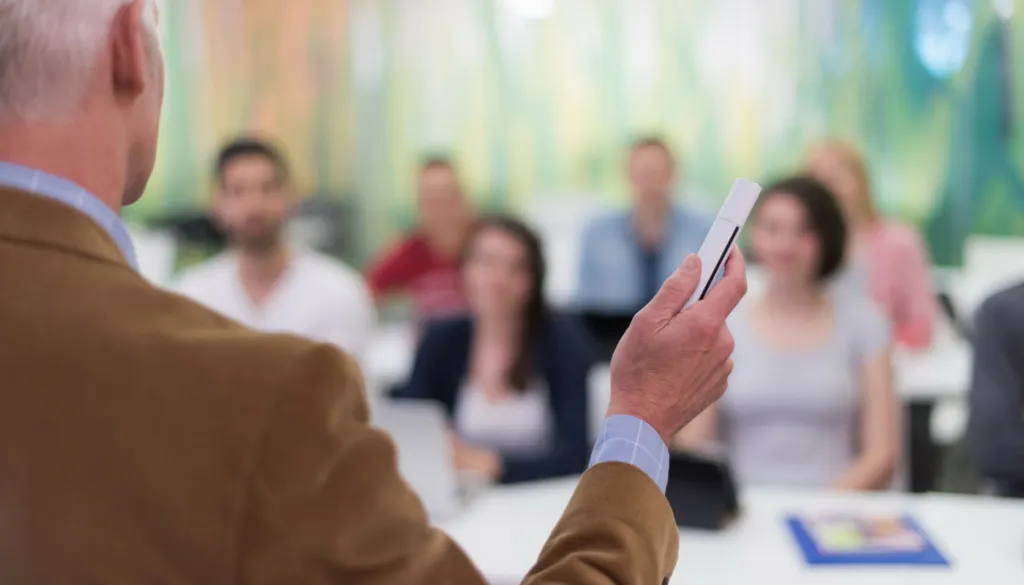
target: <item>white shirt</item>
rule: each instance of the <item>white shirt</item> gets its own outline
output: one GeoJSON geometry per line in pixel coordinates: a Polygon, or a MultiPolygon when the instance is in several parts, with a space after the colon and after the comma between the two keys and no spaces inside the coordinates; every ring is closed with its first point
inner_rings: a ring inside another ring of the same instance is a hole
{"type": "Polygon", "coordinates": [[[455,430],[461,438],[472,446],[520,455],[535,455],[549,449],[553,438],[553,423],[547,391],[541,384],[531,386],[521,393],[515,393],[498,402],[493,402],[481,392],[465,385],[461,388],[455,412],[455,430]]]}
{"type": "Polygon", "coordinates": [[[230,252],[219,255],[182,273],[174,288],[182,294],[234,320],[263,331],[289,333],[320,341],[333,343],[364,363],[376,320],[375,307],[366,282],[359,273],[337,260],[312,250],[302,248],[294,250],[288,266],[273,290],[260,306],[254,305],[241,283],[237,257],[230,252]]]}

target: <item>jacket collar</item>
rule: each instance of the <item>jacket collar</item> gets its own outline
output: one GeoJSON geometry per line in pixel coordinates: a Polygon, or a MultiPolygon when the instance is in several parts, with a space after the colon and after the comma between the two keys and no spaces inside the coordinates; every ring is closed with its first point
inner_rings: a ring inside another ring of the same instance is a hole
{"type": "Polygon", "coordinates": [[[60,250],[123,266],[127,269],[133,269],[110,234],[88,216],[69,205],[25,191],[0,187],[0,241],[17,242],[60,250]]]}

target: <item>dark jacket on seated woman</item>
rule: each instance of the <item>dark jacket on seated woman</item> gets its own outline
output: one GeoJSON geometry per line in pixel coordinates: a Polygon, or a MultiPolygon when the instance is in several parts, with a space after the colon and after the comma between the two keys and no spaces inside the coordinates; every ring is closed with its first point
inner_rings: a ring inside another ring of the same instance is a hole
{"type": "MultiPolygon", "coordinates": [[[[588,374],[591,363],[589,343],[584,333],[574,322],[562,317],[549,317],[542,325],[536,345],[535,366],[537,380],[545,385],[553,429],[549,449],[542,453],[526,454],[501,453],[502,467],[501,483],[514,483],[582,473],[588,464],[589,452],[588,429],[588,374]]],[[[438,322],[428,328],[419,346],[412,375],[407,387],[398,393],[397,398],[428,399],[442,403],[453,421],[469,366],[474,327],[469,316],[438,322]]]]}

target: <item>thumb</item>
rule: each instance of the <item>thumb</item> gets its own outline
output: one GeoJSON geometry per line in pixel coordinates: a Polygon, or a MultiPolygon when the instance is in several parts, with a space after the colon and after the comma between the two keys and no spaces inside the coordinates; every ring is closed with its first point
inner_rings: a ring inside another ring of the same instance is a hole
{"type": "Polygon", "coordinates": [[[686,303],[699,285],[701,273],[701,259],[695,254],[690,254],[683,263],[663,284],[659,291],[647,306],[659,317],[670,319],[681,312],[686,303]]]}

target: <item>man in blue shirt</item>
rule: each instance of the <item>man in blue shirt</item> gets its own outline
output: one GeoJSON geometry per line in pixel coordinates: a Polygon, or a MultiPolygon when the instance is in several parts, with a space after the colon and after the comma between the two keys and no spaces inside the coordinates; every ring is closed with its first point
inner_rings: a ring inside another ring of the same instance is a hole
{"type": "Polygon", "coordinates": [[[662,284],[676,269],[688,254],[697,252],[712,224],[712,218],[672,202],[672,190],[675,179],[675,165],[672,154],[666,143],[657,138],[643,138],[634,143],[630,151],[627,172],[632,191],[633,205],[631,209],[606,215],[595,220],[587,228],[583,237],[578,284],[578,308],[586,312],[614,315],[631,314],[651,300],[662,284]]]}

